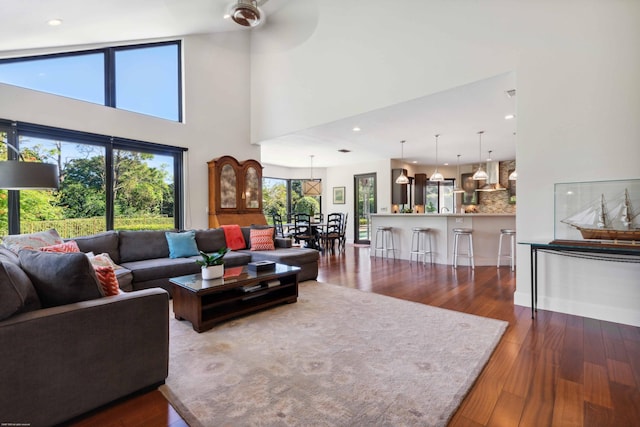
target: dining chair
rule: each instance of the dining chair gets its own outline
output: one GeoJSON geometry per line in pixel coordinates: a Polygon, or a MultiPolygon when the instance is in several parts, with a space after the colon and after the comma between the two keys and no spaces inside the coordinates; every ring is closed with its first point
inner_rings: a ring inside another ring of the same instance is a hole
{"type": "Polygon", "coordinates": [[[314,229],[311,225],[311,218],[309,214],[299,213],[294,215],[294,228],[293,237],[296,242],[304,241],[307,247],[318,249],[318,238],[317,234],[314,229]]]}
{"type": "Polygon", "coordinates": [[[283,221],[281,215],[277,213],[273,213],[275,214],[272,214],[273,224],[275,228],[276,233],[276,237],[280,237],[285,238],[291,237],[292,233],[284,231],[283,221]]]}
{"type": "Polygon", "coordinates": [[[339,242],[340,237],[340,233],[342,226],[342,221],[343,215],[340,213],[329,213],[327,217],[326,225],[320,235],[320,238],[325,251],[331,251],[331,253],[335,253],[336,240],[339,242]]]}
{"type": "Polygon", "coordinates": [[[345,250],[346,240],[346,234],[348,219],[348,212],[342,215],[341,226],[339,241],[338,245],[339,249],[339,250],[343,251],[345,250]]]}

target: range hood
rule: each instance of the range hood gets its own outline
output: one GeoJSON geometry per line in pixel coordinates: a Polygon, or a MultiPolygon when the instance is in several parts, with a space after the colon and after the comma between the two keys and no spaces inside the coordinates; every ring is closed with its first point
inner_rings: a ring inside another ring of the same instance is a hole
{"type": "Polygon", "coordinates": [[[486,192],[494,191],[507,190],[499,182],[499,161],[488,161],[486,164],[488,178],[483,186],[477,189],[476,191],[488,191],[486,192]]]}

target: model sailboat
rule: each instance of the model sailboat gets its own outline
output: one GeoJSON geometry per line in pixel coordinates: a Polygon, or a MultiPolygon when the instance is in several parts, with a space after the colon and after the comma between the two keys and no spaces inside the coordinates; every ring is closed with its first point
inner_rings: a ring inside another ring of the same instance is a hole
{"type": "Polygon", "coordinates": [[[627,188],[626,188],[623,197],[610,209],[604,195],[601,195],[600,202],[595,206],[591,206],[582,211],[577,213],[572,216],[561,221],[579,230],[584,239],[611,240],[640,241],[640,209],[633,209],[627,188]]]}

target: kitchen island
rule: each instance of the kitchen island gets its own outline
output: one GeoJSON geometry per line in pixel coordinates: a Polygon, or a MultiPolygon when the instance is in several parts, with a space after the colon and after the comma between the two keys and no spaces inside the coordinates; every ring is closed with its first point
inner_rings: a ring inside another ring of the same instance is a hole
{"type": "MultiPolygon", "coordinates": [[[[371,214],[371,245],[373,249],[375,242],[375,235],[377,226],[393,226],[393,233],[396,250],[396,258],[409,260],[412,232],[412,227],[431,227],[433,258],[433,263],[453,265],[453,236],[452,229],[461,227],[473,229],[473,242],[475,266],[496,265],[499,239],[501,229],[515,229],[515,214],[422,214],[410,213],[404,214],[399,213],[395,214],[371,214]]],[[[509,248],[509,243],[506,237],[503,241],[503,253],[507,255],[509,248]]],[[[458,261],[459,266],[468,266],[468,259],[462,256],[458,261]]],[[[467,244],[465,238],[460,242],[461,252],[466,252],[467,244]]],[[[508,265],[509,259],[504,258],[501,265],[508,265]]],[[[372,248],[371,255],[375,254],[372,248]]]]}

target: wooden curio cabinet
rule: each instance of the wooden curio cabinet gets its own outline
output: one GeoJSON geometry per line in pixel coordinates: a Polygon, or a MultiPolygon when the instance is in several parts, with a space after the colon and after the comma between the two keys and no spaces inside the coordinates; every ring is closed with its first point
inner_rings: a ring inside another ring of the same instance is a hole
{"type": "Polygon", "coordinates": [[[208,162],[209,206],[209,227],[213,228],[229,224],[238,224],[242,226],[256,224],[267,224],[262,211],[262,166],[258,161],[250,159],[240,162],[230,156],[222,156],[208,162]]]}

